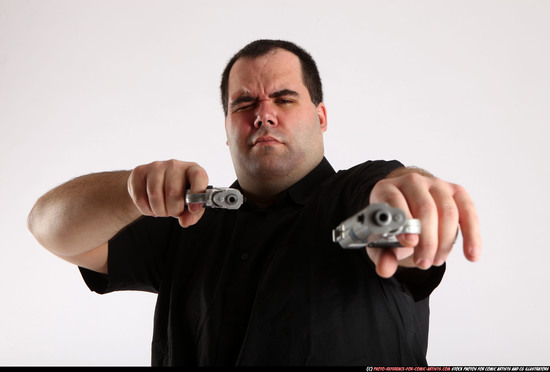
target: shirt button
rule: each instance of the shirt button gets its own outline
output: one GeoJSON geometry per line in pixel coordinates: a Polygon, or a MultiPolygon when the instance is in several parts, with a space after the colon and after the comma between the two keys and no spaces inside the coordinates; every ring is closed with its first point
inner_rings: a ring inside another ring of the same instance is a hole
{"type": "Polygon", "coordinates": [[[247,253],[243,253],[241,256],[241,258],[243,261],[248,259],[248,257],[249,257],[247,253]]]}

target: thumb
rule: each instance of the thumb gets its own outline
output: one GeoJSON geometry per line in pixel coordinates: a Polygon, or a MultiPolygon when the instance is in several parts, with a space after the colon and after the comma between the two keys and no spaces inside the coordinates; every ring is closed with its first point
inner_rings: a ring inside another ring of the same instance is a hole
{"type": "Polygon", "coordinates": [[[386,278],[390,278],[396,271],[398,267],[398,260],[395,254],[392,249],[378,248],[371,248],[367,248],[367,253],[369,257],[375,265],[376,269],[376,273],[381,277],[386,278]]]}

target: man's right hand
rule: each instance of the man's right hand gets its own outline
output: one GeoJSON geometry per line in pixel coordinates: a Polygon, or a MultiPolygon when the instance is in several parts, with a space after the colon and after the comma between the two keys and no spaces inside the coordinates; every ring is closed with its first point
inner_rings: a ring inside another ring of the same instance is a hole
{"type": "Polygon", "coordinates": [[[185,207],[184,196],[187,187],[193,193],[204,192],[208,184],[208,178],[205,170],[196,164],[170,160],[139,166],[132,171],[103,172],[82,176],[58,186],[39,198],[28,217],[28,228],[45,249],[74,264],[102,273],[108,273],[108,241],[121,229],[136,220],[141,215],[176,217],[184,228],[197,222],[204,212],[201,204],[185,207]]]}
{"type": "Polygon", "coordinates": [[[166,161],[158,161],[136,167],[131,173],[128,179],[128,191],[135,205],[143,215],[159,217],[177,217],[181,226],[186,227],[193,225],[203,216],[204,209],[202,204],[191,204],[186,207],[184,199],[186,190],[192,193],[200,193],[205,191],[208,185],[208,176],[205,170],[196,163],[170,160],[166,161]]]}

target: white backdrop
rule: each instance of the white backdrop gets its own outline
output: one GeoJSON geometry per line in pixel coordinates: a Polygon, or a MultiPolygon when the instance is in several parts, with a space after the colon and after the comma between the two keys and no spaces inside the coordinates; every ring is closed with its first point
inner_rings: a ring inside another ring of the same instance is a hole
{"type": "Polygon", "coordinates": [[[325,136],[327,157],[338,170],[368,159],[398,159],[406,164],[423,167],[444,179],[464,185],[476,203],[481,220],[484,250],[480,263],[467,263],[458,245],[449,258],[447,275],[430,300],[432,312],[428,361],[433,365],[550,365],[549,243],[546,234],[550,225],[548,148],[550,109],[550,1],[425,0],[249,1],[79,0],[0,0],[0,365],[149,365],[155,295],[135,291],[98,296],[87,289],[76,268],[43,250],[26,229],[26,216],[39,196],[64,181],[89,172],[131,168],[142,163],[173,158],[197,161],[209,172],[211,185],[227,186],[235,178],[225,139],[218,86],[223,65],[240,47],[257,38],[279,38],[293,40],[310,51],[318,63],[324,83],[330,126],[325,136]]]}

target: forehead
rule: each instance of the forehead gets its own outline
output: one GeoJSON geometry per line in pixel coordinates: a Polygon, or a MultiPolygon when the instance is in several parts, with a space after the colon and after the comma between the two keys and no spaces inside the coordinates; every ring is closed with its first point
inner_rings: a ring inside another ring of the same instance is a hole
{"type": "Polygon", "coordinates": [[[228,85],[228,92],[230,97],[236,94],[243,92],[259,94],[264,93],[268,94],[271,92],[282,89],[306,89],[302,77],[301,63],[298,57],[294,54],[285,50],[277,49],[262,56],[253,58],[247,57],[239,58],[234,64],[230,71],[228,85]]]}

